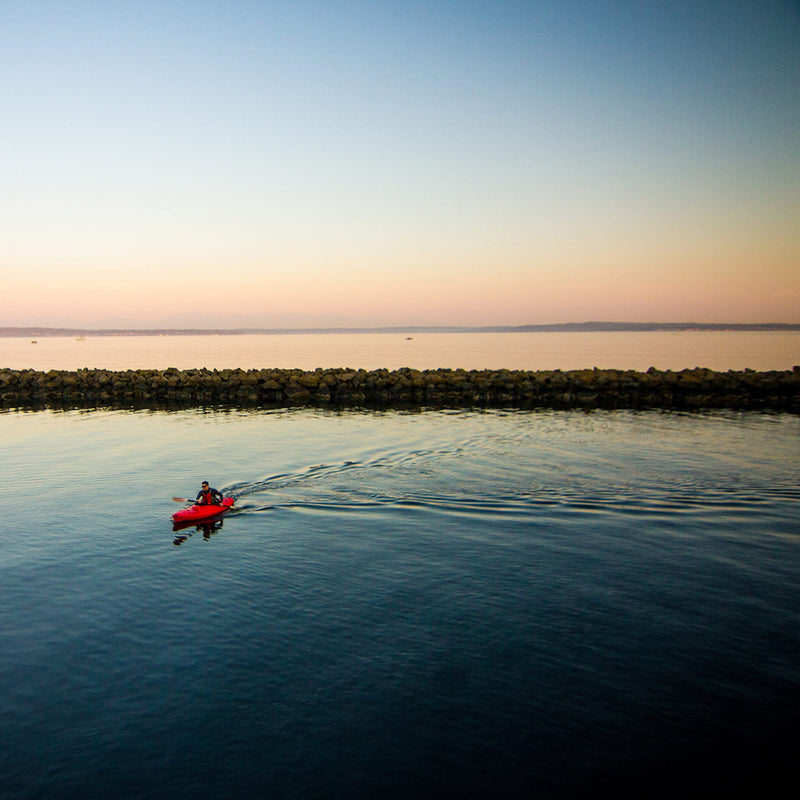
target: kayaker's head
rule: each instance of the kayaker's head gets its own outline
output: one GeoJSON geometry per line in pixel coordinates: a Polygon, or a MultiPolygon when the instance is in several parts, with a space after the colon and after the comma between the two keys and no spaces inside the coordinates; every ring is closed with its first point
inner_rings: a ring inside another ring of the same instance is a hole
{"type": "Polygon", "coordinates": [[[210,489],[209,484],[206,480],[201,483],[201,490],[205,493],[207,493],[210,489]]]}

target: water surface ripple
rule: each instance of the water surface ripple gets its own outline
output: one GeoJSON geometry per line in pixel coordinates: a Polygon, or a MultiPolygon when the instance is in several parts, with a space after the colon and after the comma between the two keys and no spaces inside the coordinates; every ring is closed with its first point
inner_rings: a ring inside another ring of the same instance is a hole
{"type": "Polygon", "coordinates": [[[800,420],[787,415],[539,412],[333,413],[303,412],[10,412],[0,414],[0,480],[5,488],[0,577],[0,798],[131,797],[595,797],[604,790],[623,796],[769,795],[793,772],[800,684],[800,420]],[[173,531],[171,496],[193,494],[204,477],[237,498],[236,509],[219,524],[173,531]]]}

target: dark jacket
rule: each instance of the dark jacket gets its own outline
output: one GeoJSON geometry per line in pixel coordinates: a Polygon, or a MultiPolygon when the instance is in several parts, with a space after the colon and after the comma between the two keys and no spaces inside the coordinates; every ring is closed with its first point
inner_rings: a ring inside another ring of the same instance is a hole
{"type": "Polygon", "coordinates": [[[201,490],[197,495],[195,503],[201,505],[206,505],[213,504],[217,505],[222,503],[223,497],[219,491],[213,488],[209,488],[207,491],[201,490]]]}

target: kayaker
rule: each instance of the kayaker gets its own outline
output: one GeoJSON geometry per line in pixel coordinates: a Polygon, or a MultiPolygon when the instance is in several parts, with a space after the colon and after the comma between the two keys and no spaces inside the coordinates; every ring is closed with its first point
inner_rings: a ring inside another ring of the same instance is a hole
{"type": "Polygon", "coordinates": [[[208,481],[203,481],[201,485],[201,489],[198,493],[195,501],[195,505],[210,505],[208,504],[218,505],[222,503],[223,497],[219,491],[210,487],[208,481]]]}

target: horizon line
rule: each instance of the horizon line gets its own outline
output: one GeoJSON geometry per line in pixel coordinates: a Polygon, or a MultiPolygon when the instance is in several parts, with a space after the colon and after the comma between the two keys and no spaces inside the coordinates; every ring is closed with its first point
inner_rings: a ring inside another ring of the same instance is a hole
{"type": "Polygon", "coordinates": [[[800,331],[800,323],[780,323],[772,322],[750,323],[666,322],[611,322],[587,321],[578,322],[538,324],[473,326],[465,325],[426,325],[299,327],[172,328],[168,327],[103,327],[99,328],[46,326],[36,325],[0,326],[0,337],[13,337],[33,335],[47,336],[96,335],[242,335],[337,334],[370,333],[374,334],[413,333],[574,332],[654,332],[687,331],[800,331]]]}

